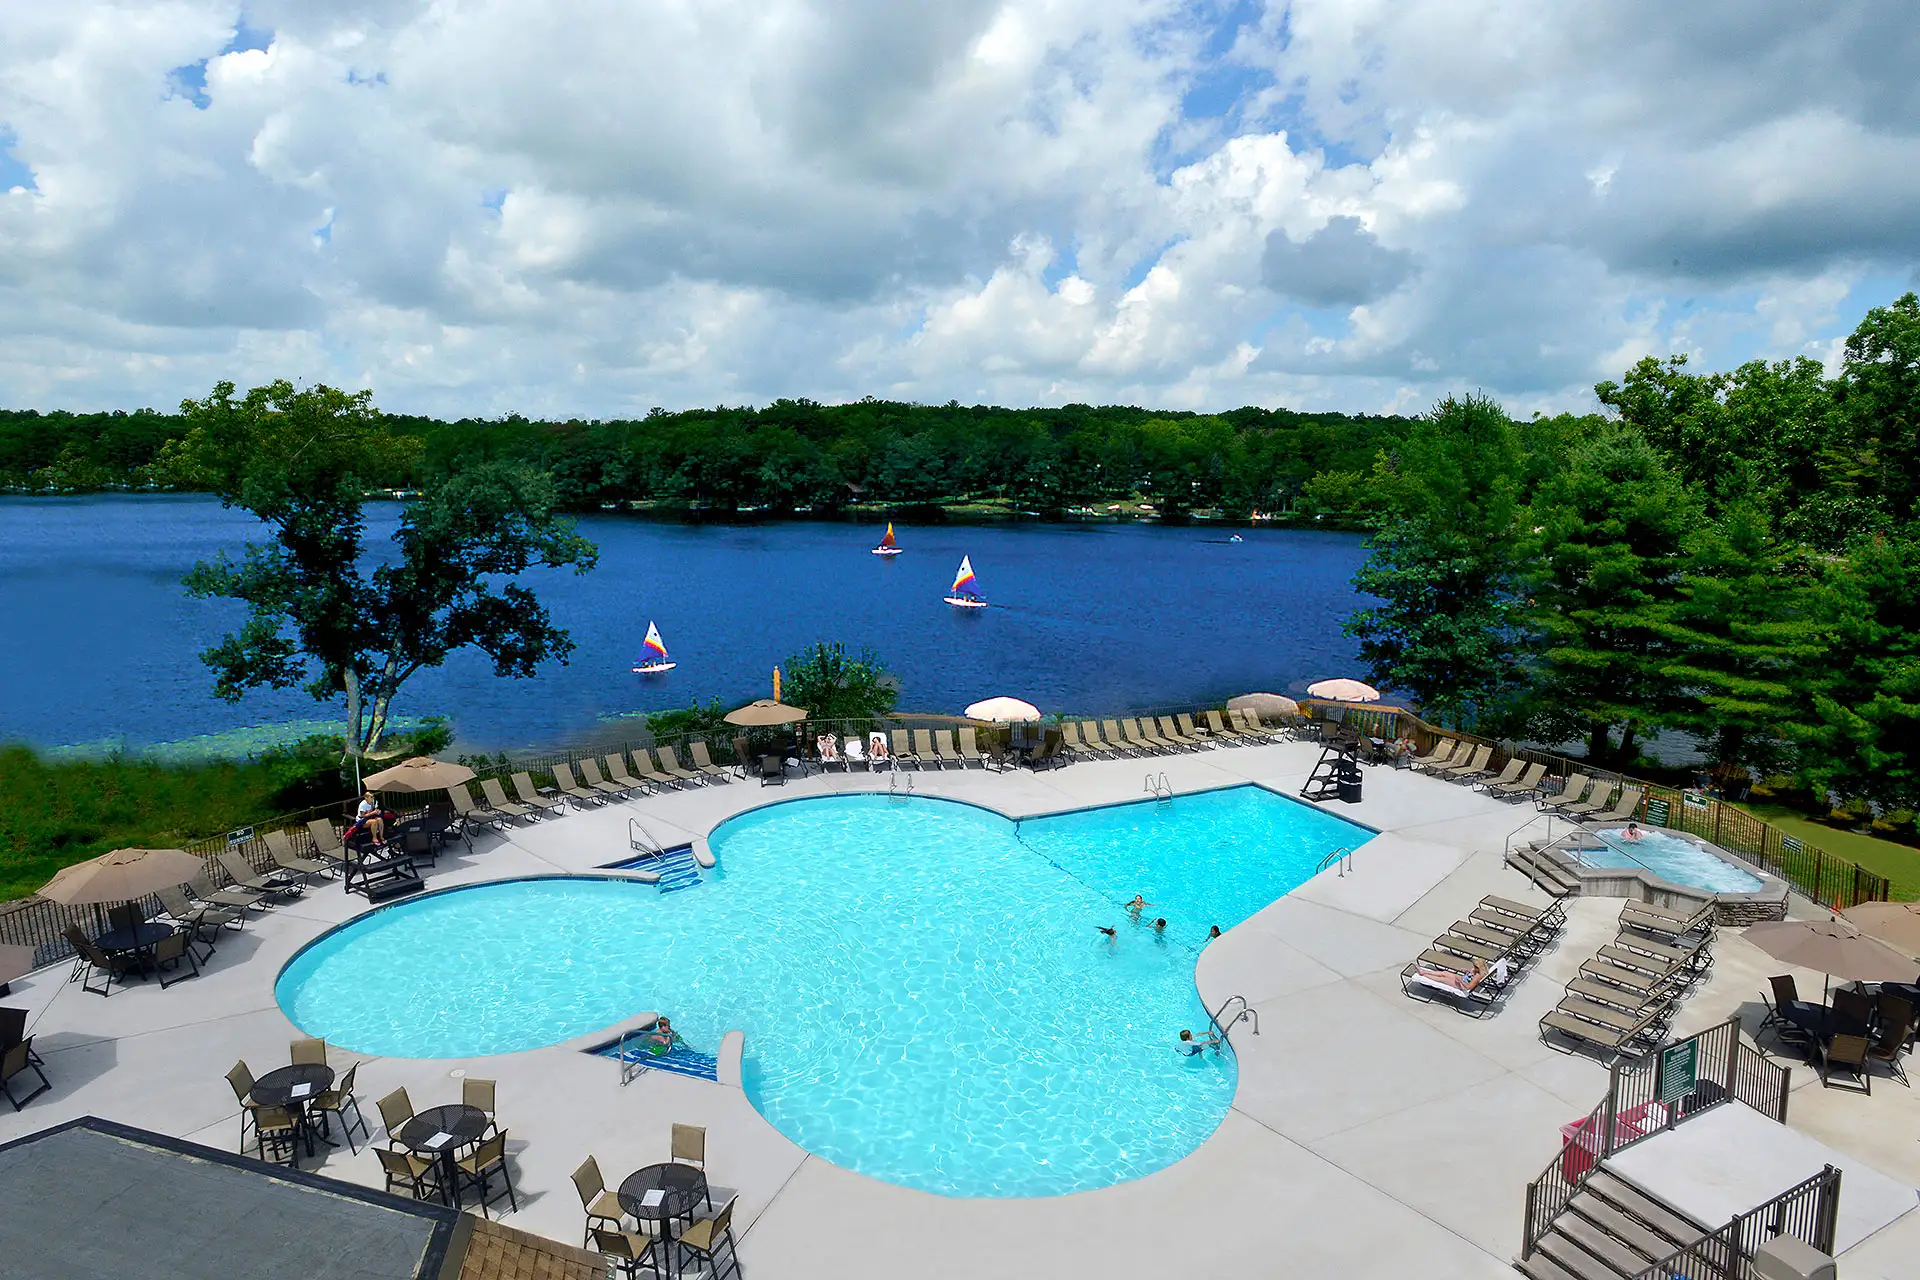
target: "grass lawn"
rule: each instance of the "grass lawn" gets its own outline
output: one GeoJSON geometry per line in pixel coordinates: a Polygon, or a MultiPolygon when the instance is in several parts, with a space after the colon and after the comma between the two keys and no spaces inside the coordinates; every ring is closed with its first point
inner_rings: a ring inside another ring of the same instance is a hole
{"type": "Polygon", "coordinates": [[[1897,900],[1920,899],[1920,849],[1907,845],[1826,825],[1811,819],[1795,809],[1764,803],[1750,803],[1740,806],[1787,833],[1837,856],[1849,859],[1890,880],[1890,895],[1897,900]]]}

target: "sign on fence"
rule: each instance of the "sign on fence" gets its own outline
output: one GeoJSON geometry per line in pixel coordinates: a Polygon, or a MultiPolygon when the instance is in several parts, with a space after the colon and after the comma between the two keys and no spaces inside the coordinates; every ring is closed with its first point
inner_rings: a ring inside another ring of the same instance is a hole
{"type": "Polygon", "coordinates": [[[226,836],[227,844],[230,849],[248,842],[254,838],[254,829],[251,825],[229,831],[226,836]]]}
{"type": "Polygon", "coordinates": [[[1697,1081],[1698,1037],[1665,1048],[1660,1054],[1657,1097],[1660,1102],[1672,1104],[1688,1097],[1695,1091],[1697,1081]]]}
{"type": "Polygon", "coordinates": [[[1668,826],[1671,818],[1671,802],[1664,798],[1649,798],[1646,802],[1646,818],[1649,825],[1662,826],[1668,826]]]}
{"type": "Polygon", "coordinates": [[[1709,807],[1709,799],[1706,794],[1692,791],[1684,791],[1682,795],[1683,804],[1689,808],[1705,810],[1709,807]]]}
{"type": "Polygon", "coordinates": [[[1803,842],[1794,836],[1783,834],[1781,838],[1782,847],[1785,852],[1792,854],[1798,854],[1804,851],[1803,842]]]}

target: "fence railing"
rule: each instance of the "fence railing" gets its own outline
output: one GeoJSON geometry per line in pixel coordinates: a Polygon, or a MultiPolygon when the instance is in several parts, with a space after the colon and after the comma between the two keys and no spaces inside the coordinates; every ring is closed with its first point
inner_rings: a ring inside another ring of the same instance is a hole
{"type": "MultiPolygon", "coordinates": [[[[1490,764],[1497,769],[1513,756],[1546,766],[1550,775],[1563,778],[1575,770],[1612,787],[1629,786],[1644,790],[1639,820],[1697,835],[1736,854],[1789,884],[1794,890],[1824,906],[1843,908],[1867,901],[1886,900],[1891,889],[1889,880],[1847,859],[1828,853],[1717,797],[1652,782],[1537,749],[1523,747],[1509,752],[1491,739],[1431,725],[1409,710],[1390,707],[1355,708],[1342,706],[1343,722],[1381,739],[1411,738],[1422,751],[1430,749],[1436,737],[1458,738],[1496,748],[1490,764]]],[[[1336,704],[1310,700],[1301,704],[1305,713],[1323,718],[1336,704]]]]}
{"type": "Polygon", "coordinates": [[[1616,1063],[1610,1070],[1608,1092],[1544,1172],[1527,1187],[1521,1257],[1528,1257],[1601,1160],[1722,1104],[1737,1100],[1778,1122],[1785,1123],[1791,1069],[1773,1063],[1743,1039],[1737,1017],[1630,1062],[1616,1063]]]}
{"type": "Polygon", "coordinates": [[[1736,1215],[1727,1225],[1638,1272],[1633,1280],[1672,1280],[1679,1275],[1697,1280],[1746,1280],[1752,1273],[1749,1266],[1763,1244],[1782,1235],[1793,1237],[1830,1256],[1835,1242],[1841,1171],[1828,1164],[1822,1171],[1752,1210],[1736,1215]]]}

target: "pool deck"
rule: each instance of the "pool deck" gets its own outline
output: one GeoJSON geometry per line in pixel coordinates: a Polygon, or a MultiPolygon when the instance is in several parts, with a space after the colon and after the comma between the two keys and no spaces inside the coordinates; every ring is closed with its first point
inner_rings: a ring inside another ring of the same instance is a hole
{"type": "MultiPolygon", "coordinates": [[[[978,1276],[984,1267],[1038,1274],[1162,1277],[1172,1265],[1185,1272],[1359,1278],[1513,1276],[1525,1186],[1558,1151],[1558,1126],[1583,1116],[1605,1092],[1604,1068],[1543,1046],[1535,1025],[1584,958],[1612,935],[1618,900],[1573,900],[1564,937],[1518,984],[1497,1016],[1475,1020],[1401,994],[1397,972],[1485,893],[1545,901],[1499,859],[1507,835],[1531,814],[1438,780],[1374,767],[1361,804],[1324,806],[1383,832],[1357,851],[1350,875],[1329,870],[1224,935],[1203,953],[1196,977],[1209,1007],[1239,993],[1259,1012],[1260,1035],[1234,1030],[1241,1061],[1237,1098],[1219,1130],[1188,1157],[1149,1178],[1073,1196],[1027,1200],[954,1200],[877,1182],[808,1155],[762,1121],[739,1089],[653,1072],[622,1089],[613,1062],[555,1048],[466,1060],[365,1059],[357,1085],[374,1137],[384,1137],[374,1100],[403,1085],[418,1109],[459,1098],[458,1071],[495,1079],[521,1205],[512,1225],[578,1243],[584,1218],[567,1175],[592,1153],[610,1181],[666,1157],[672,1122],[706,1125],[713,1182],[739,1188],[740,1261],[755,1280],[978,1276]]],[[[166,989],[140,982],[106,1000],[81,992],[62,965],[17,982],[6,1004],[27,1006],[53,1089],[17,1113],[0,1109],[0,1142],[87,1113],[232,1149],[238,1113],[223,1074],[240,1058],[258,1074],[284,1063],[294,1029],[272,1000],[273,978],[298,947],[366,906],[329,885],[226,936],[202,977],[166,989]]],[[[475,839],[475,851],[443,856],[429,887],[588,870],[627,853],[626,817],[637,816],[665,843],[702,836],[731,814],[780,799],[887,788],[888,776],[833,773],[767,788],[745,781],[613,804],[475,839]]],[[[1253,781],[1292,795],[1318,756],[1317,748],[1286,743],[1132,761],[1082,762],[1044,774],[909,770],[917,794],[976,801],[1014,818],[1142,798],[1144,775],[1165,773],[1177,793],[1253,781]]],[[[1827,1089],[1796,1063],[1790,1126],[1910,1189],[1920,1183],[1920,1099],[1883,1074],[1870,1097],[1827,1089]]],[[[1686,1002],[1674,1030],[1686,1035],[1739,1013],[1756,1026],[1766,977],[1782,968],[1731,932],[1721,933],[1712,978],[1686,1002]]],[[[1850,1249],[1842,1268],[1850,1280],[1901,1276],[1920,1247],[1920,1214],[1907,1213],[1850,1249]]],[[[355,1157],[343,1146],[301,1167],[377,1187],[380,1169],[365,1145],[355,1157]]],[[[1822,975],[1796,972],[1803,990],[1820,990],[1822,975]]]]}

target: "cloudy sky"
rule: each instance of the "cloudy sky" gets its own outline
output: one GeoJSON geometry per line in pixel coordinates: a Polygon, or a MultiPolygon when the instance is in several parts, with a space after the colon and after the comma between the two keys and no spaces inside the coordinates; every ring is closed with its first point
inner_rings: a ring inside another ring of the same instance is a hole
{"type": "Polygon", "coordinates": [[[1240,0],[302,0],[0,0],[0,406],[167,406],[226,377],[244,386],[279,376],[372,387],[383,408],[449,414],[609,415],[790,396],[1013,403],[1126,402],[1205,409],[1252,405],[1417,410],[1451,389],[1485,388],[1520,409],[1591,406],[1591,385],[1645,353],[1687,352],[1710,368],[1804,352],[1826,360],[1865,310],[1914,287],[1920,233],[1920,35],[1909,0],[1617,0],[1598,6],[1519,0],[1240,0]]]}

